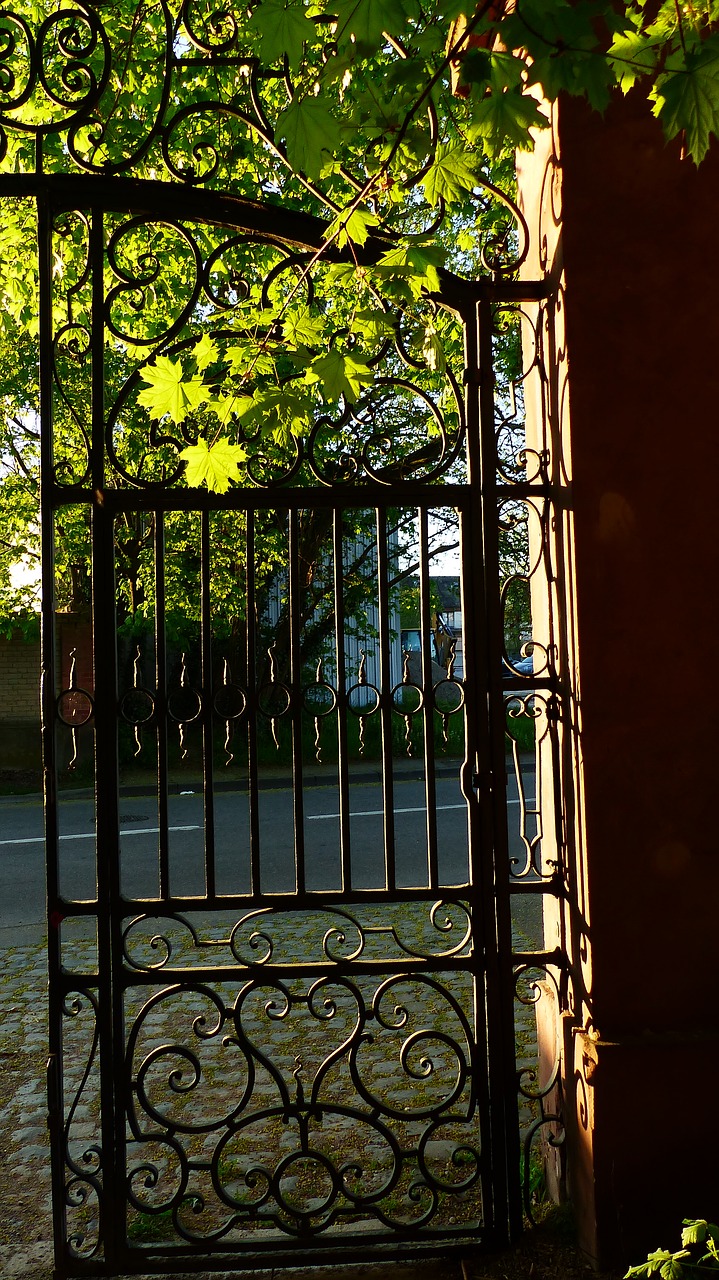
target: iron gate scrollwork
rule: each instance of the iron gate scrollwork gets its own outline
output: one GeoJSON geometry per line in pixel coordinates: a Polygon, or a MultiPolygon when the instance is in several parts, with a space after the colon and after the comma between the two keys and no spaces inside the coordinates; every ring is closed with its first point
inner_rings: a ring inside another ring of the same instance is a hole
{"type": "MultiPolygon", "coordinates": [[[[515,740],[520,852],[507,842],[504,719],[550,725],[557,687],[549,653],[529,677],[507,651],[507,619],[536,568],[521,551],[500,594],[499,538],[548,517],[546,459],[521,452],[517,396],[495,392],[493,338],[535,288],[511,280],[526,247],[526,226],[506,196],[484,181],[483,194],[509,212],[480,246],[485,275],[476,282],[424,265],[416,289],[385,264],[386,294],[372,284],[361,352],[348,336],[346,295],[388,254],[392,224],[351,252],[325,239],[334,200],[289,166],[273,126],[291,78],[244,47],[233,19],[186,2],[174,14],[164,3],[140,13],[129,43],[158,85],[153,119],[139,120],[112,80],[129,40],[118,15],[78,2],[47,18],[34,35],[23,16],[2,15],[0,196],[36,202],[39,312],[43,560],[43,702],[50,941],[50,1102],[57,1275],[163,1272],[352,1258],[369,1247],[378,1259],[505,1240],[521,1210],[512,998],[526,1005],[553,956],[511,942],[511,898],[557,892],[558,867],[542,865],[539,805],[524,789],[526,760],[515,740]],[[55,661],[54,551],[70,531],[92,551],[91,627],[66,666],[55,661]],[[221,493],[187,485],[187,451],[220,428],[240,447],[233,481],[221,493]],[[433,581],[444,530],[461,549],[462,649],[438,623],[433,581]],[[243,170],[232,171],[240,139],[267,158],[266,189],[283,165],[282,197],[311,200],[315,215],[243,198],[243,170]],[[68,764],[94,777],[93,837],[79,845],[57,777],[68,764]],[[416,587],[419,647],[404,646],[397,584],[411,574],[416,587]],[[167,396],[186,395],[187,414],[160,411],[149,393],[165,377],[167,396]],[[211,65],[217,98],[193,99],[192,73],[211,65]],[[336,317],[331,345],[318,355],[312,315],[336,317]],[[249,303],[269,315],[261,332],[246,321],[249,303]],[[446,362],[431,343],[441,326],[446,362]]],[[[520,1063],[519,1091],[540,1109],[553,1081],[534,1084],[520,1063]]],[[[429,111],[427,155],[438,143],[429,111]]]]}

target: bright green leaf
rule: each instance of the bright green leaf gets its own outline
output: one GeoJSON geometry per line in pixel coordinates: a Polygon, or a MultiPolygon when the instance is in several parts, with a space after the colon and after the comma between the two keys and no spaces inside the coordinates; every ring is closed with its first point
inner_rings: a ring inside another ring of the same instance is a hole
{"type": "Polygon", "coordinates": [[[379,310],[360,310],[355,313],[353,329],[356,333],[364,338],[367,344],[374,344],[383,340],[394,333],[395,325],[391,315],[379,310]]]}
{"type": "Polygon", "coordinates": [[[339,43],[345,42],[351,38],[363,45],[375,46],[380,42],[385,31],[397,34],[407,25],[406,7],[401,0],[340,0],[336,6],[337,20],[337,38],[339,43]]]}
{"type": "Polygon", "coordinates": [[[706,1220],[691,1220],[685,1222],[682,1232],[681,1241],[683,1247],[693,1244],[701,1243],[706,1240],[708,1232],[708,1225],[706,1220]]]}
{"type": "Polygon", "coordinates": [[[653,72],[656,68],[658,60],[658,52],[653,41],[642,31],[631,27],[624,31],[616,33],[608,52],[608,57],[622,92],[627,93],[640,78],[653,72]]]}
{"type": "Polygon", "coordinates": [[[662,123],[666,137],[670,139],[685,130],[687,152],[698,165],[706,154],[712,136],[719,136],[719,37],[713,36],[705,42],[697,54],[687,54],[686,65],[678,70],[672,70],[659,76],[650,97],[654,99],[653,110],[662,123]]]}
{"type": "Polygon", "coordinates": [[[439,292],[441,285],[438,269],[444,262],[444,251],[437,245],[417,245],[412,243],[399,246],[383,255],[375,271],[379,274],[397,274],[407,276],[414,297],[419,297],[424,288],[429,292],[439,292]]]}
{"type": "Polygon", "coordinates": [[[321,338],[323,328],[320,316],[312,316],[308,307],[298,312],[290,312],[284,316],[282,324],[285,341],[294,346],[313,346],[318,344],[321,338]]]}
{"type": "Polygon", "coordinates": [[[314,96],[300,97],[296,96],[285,110],[278,115],[276,131],[278,138],[286,140],[288,159],[294,168],[303,172],[309,178],[318,178],[326,162],[332,158],[339,136],[338,125],[322,98],[314,96]]]}
{"type": "Polygon", "coordinates": [[[355,208],[348,214],[344,212],[338,214],[327,229],[326,236],[328,240],[335,236],[338,247],[342,247],[351,241],[363,246],[366,241],[372,228],[379,225],[379,219],[367,209],[355,208]]]}
{"type": "Polygon", "coordinates": [[[271,375],[275,373],[275,365],[271,355],[260,347],[242,344],[244,345],[234,345],[227,348],[226,355],[232,373],[245,377],[251,372],[256,374],[271,375]]]}
{"type": "Polygon", "coordinates": [[[234,418],[241,418],[251,411],[255,403],[253,396],[243,395],[227,394],[211,398],[208,403],[208,408],[215,412],[223,427],[234,418]]]}
{"type": "Polygon", "coordinates": [[[218,360],[219,356],[219,349],[215,341],[205,332],[192,351],[199,371],[203,371],[210,365],[218,360]]]}
{"type": "Polygon", "coordinates": [[[684,1269],[682,1259],[690,1256],[688,1250],[684,1250],[677,1253],[668,1260],[663,1263],[659,1269],[662,1280],[682,1280],[684,1273],[684,1269]]]}
{"type": "Polygon", "coordinates": [[[496,157],[505,146],[526,150],[533,150],[534,142],[529,132],[530,128],[540,129],[548,127],[549,120],[540,110],[534,98],[519,91],[502,92],[494,92],[480,100],[475,107],[470,134],[471,140],[480,139],[488,156],[496,157]]]}
{"type": "Polygon", "coordinates": [[[203,438],[195,445],[186,447],[179,455],[187,464],[186,478],[188,486],[197,487],[205,483],[210,491],[224,493],[229,487],[230,482],[240,479],[239,465],[246,459],[246,451],[242,446],[230,443],[227,438],[220,438],[210,445],[203,438]]]}
{"type": "Polygon", "coordinates": [[[208,398],[209,391],[202,379],[196,378],[185,378],[181,363],[162,355],[157,357],[155,364],[145,368],[141,374],[142,380],[149,385],[138,393],[138,402],[149,410],[151,418],[159,419],[168,414],[176,424],[181,422],[187,414],[208,398]]]}
{"type": "Polygon", "coordinates": [[[439,144],[432,164],[423,181],[426,196],[430,204],[434,206],[442,199],[449,203],[455,203],[473,189],[477,182],[476,172],[477,158],[461,144],[439,144]]]}
{"type": "Polygon", "coordinates": [[[250,29],[259,39],[259,53],[262,61],[270,65],[287,55],[291,67],[296,68],[302,62],[305,41],[314,40],[316,33],[314,24],[308,19],[304,5],[287,3],[282,0],[263,0],[253,11],[248,23],[250,29]]]}
{"type": "Polygon", "coordinates": [[[271,429],[276,439],[288,440],[288,432],[297,436],[305,435],[312,419],[314,406],[312,398],[306,393],[296,391],[286,386],[259,392],[255,398],[252,416],[271,429]]]}
{"type": "Polygon", "coordinates": [[[354,402],[361,391],[362,385],[372,382],[373,374],[366,364],[355,360],[349,355],[331,349],[328,353],[315,359],[307,372],[306,377],[307,382],[321,381],[325,395],[332,400],[337,400],[342,394],[348,402],[354,402]]]}

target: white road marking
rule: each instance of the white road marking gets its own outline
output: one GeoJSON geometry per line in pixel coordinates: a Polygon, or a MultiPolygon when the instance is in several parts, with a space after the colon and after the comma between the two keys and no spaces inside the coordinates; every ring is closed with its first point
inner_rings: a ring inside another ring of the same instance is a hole
{"type": "MultiPolygon", "coordinates": [[[[0,845],[20,845],[38,843],[44,843],[45,836],[43,836],[5,840],[0,840],[0,845]]],[[[121,830],[121,836],[159,833],[159,827],[137,828],[121,830]]],[[[59,836],[60,841],[72,840],[94,839],[96,832],[73,833],[59,836]]],[[[200,825],[184,825],[180,826],[170,826],[167,830],[171,832],[182,831],[196,831],[202,829],[200,825]]]]}
{"type": "MultiPolygon", "coordinates": [[[[37,836],[4,840],[0,840],[0,847],[44,843],[45,836],[37,836]]],[[[130,828],[121,830],[121,836],[156,834],[160,831],[158,826],[149,828],[130,828]]],[[[95,838],[95,832],[81,832],[72,834],[66,834],[59,837],[60,841],[91,839],[95,838]]],[[[167,828],[169,832],[182,832],[203,830],[200,824],[171,826],[167,828]]],[[[369,811],[353,811],[349,813],[350,818],[369,816],[384,816],[384,809],[369,811]]],[[[426,805],[417,807],[395,808],[394,814],[417,813],[426,813],[426,805]]],[[[325,813],[327,814],[306,815],[308,821],[319,820],[339,819],[340,813],[325,813]]],[[[466,803],[436,806],[436,811],[457,810],[466,809],[466,803]]],[[[520,803],[519,799],[507,799],[507,805],[516,805],[520,803]]],[[[526,798],[526,806],[529,810],[534,803],[533,798],[526,798]]]]}
{"type": "MultiPolygon", "coordinates": [[[[353,811],[349,813],[350,818],[365,816],[384,816],[384,809],[371,811],[353,811]]],[[[413,813],[426,813],[426,805],[417,807],[399,808],[394,809],[394,814],[413,813]]],[[[315,815],[306,815],[307,820],[315,820],[336,819],[340,817],[340,813],[328,813],[315,815]]],[[[466,809],[466,802],[461,804],[443,805],[436,806],[436,811],[466,809]]],[[[519,799],[509,799],[506,804],[519,804],[519,799]]],[[[528,807],[533,801],[527,800],[526,803],[528,807]]]]}

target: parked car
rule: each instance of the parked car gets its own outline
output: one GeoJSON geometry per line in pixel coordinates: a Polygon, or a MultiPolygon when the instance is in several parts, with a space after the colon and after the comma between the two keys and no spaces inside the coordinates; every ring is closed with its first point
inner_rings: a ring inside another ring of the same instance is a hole
{"type": "Polygon", "coordinates": [[[505,697],[516,697],[525,698],[529,695],[533,695],[535,691],[533,685],[522,681],[534,677],[534,666],[532,656],[524,657],[510,658],[509,662],[502,660],[502,677],[505,697]],[[509,687],[511,682],[514,687],[509,687]]]}

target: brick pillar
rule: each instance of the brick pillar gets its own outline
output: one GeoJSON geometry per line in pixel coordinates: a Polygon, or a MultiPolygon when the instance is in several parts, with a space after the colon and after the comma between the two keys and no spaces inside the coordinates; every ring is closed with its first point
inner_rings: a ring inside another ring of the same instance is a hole
{"type": "Polygon", "coordinates": [[[552,297],[535,311],[545,377],[535,370],[527,390],[528,432],[547,453],[553,491],[561,512],[551,533],[556,575],[549,612],[538,590],[536,628],[555,649],[563,684],[561,723],[567,904],[547,918],[547,943],[565,948],[571,972],[561,1023],[569,1191],[577,1210],[582,1245],[600,1265],[641,1261],[648,1247],[677,1247],[682,1217],[719,1215],[719,1104],[716,1087],[719,950],[719,842],[714,657],[719,618],[716,578],[716,443],[719,412],[719,315],[716,298],[719,214],[719,147],[698,170],[664,139],[646,104],[630,95],[600,117],[576,100],[562,101],[535,154],[520,158],[520,197],[533,239],[525,276],[546,277],[552,297]]]}

